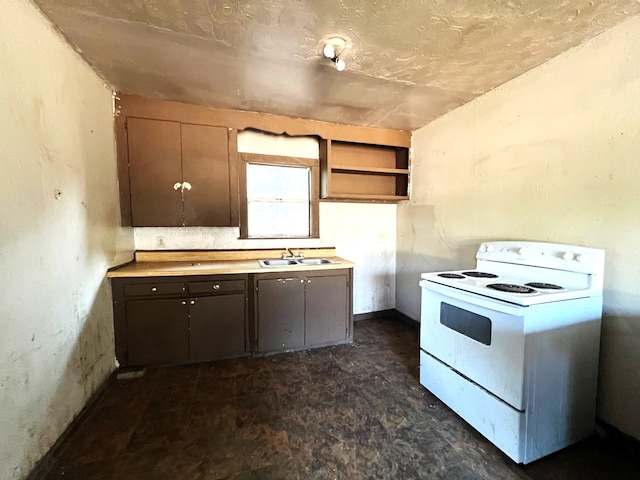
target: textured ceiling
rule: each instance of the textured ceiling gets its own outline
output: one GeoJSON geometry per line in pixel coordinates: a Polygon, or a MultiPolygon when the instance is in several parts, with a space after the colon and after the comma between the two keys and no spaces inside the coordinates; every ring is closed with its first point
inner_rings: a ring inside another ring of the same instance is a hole
{"type": "Polygon", "coordinates": [[[243,0],[228,1],[200,0],[33,0],[103,78],[119,92],[204,105],[270,113],[342,123],[412,130],[609,28],[632,15],[640,13],[640,0],[597,1],[573,0],[538,1],[500,0],[243,0]],[[339,35],[347,41],[345,72],[334,71],[329,60],[321,56],[324,38],[339,35]]]}

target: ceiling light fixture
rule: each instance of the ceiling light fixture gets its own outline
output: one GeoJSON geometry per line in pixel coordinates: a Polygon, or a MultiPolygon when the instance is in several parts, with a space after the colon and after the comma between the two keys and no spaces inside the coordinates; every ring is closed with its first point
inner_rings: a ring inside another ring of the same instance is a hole
{"type": "Polygon", "coordinates": [[[332,59],[336,56],[335,51],[335,49],[333,45],[329,43],[328,43],[324,45],[323,53],[326,58],[332,59]]]}
{"type": "Polygon", "coordinates": [[[332,37],[324,40],[323,55],[332,61],[335,69],[338,71],[342,71],[346,68],[346,64],[344,60],[338,57],[344,52],[346,46],[346,42],[343,38],[337,37],[332,37]]]}

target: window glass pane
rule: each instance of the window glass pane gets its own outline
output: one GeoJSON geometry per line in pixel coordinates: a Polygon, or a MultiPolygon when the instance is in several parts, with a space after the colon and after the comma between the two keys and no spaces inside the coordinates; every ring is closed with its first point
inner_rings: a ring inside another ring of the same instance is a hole
{"type": "Polygon", "coordinates": [[[248,232],[250,237],[257,237],[269,236],[273,237],[282,236],[309,236],[309,203],[256,202],[250,202],[248,205],[248,232]]]}
{"type": "Polygon", "coordinates": [[[302,237],[310,235],[310,169],[306,167],[282,166],[276,166],[247,163],[247,209],[248,237],[275,237],[298,236],[302,237]]]}
{"type": "Polygon", "coordinates": [[[309,200],[309,168],[299,167],[277,166],[254,164],[247,164],[247,192],[248,200],[259,199],[309,200]]]}

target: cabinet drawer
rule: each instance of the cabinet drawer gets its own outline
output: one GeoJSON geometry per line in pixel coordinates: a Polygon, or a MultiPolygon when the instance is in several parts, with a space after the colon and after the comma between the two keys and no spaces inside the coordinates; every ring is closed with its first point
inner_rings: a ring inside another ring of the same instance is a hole
{"type": "Polygon", "coordinates": [[[147,284],[141,284],[125,285],[124,292],[126,296],[147,296],[152,295],[175,294],[182,294],[185,290],[184,283],[149,283],[147,284]]]}
{"type": "Polygon", "coordinates": [[[245,280],[221,280],[219,281],[212,281],[190,282],[189,281],[188,288],[189,293],[216,293],[239,292],[245,292],[245,280]]]}

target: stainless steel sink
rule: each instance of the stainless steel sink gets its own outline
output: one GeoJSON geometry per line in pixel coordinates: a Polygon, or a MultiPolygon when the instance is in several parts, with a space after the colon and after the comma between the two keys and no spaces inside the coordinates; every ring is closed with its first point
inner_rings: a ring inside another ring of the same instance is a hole
{"type": "Polygon", "coordinates": [[[267,259],[263,260],[259,260],[259,264],[264,267],[273,266],[281,266],[298,265],[298,262],[296,260],[278,259],[267,259]]]}
{"type": "Polygon", "coordinates": [[[312,265],[329,264],[336,263],[332,261],[324,258],[310,258],[308,259],[302,259],[298,261],[300,264],[307,265],[312,265]]]}
{"type": "Polygon", "coordinates": [[[325,258],[311,258],[307,259],[265,259],[259,260],[259,264],[263,267],[290,266],[297,265],[311,265],[332,264],[337,262],[329,260],[325,258]]]}

